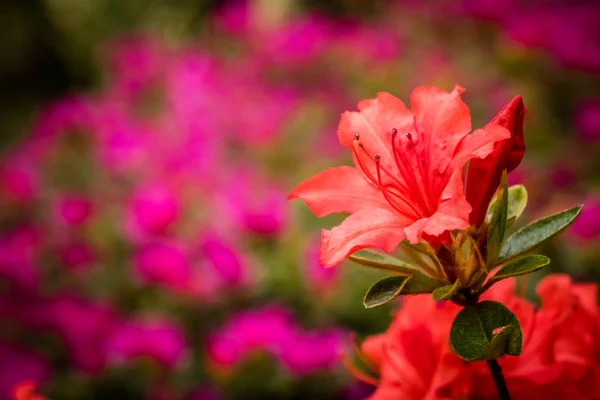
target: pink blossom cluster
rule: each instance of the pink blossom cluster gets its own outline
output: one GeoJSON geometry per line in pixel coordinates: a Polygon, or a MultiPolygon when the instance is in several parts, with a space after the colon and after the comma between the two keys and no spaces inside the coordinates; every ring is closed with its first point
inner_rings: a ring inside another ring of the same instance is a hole
{"type": "Polygon", "coordinates": [[[338,329],[329,329],[317,331],[304,329],[294,320],[290,310],[274,305],[260,308],[244,310],[234,315],[220,328],[211,334],[207,343],[207,351],[209,358],[216,366],[226,369],[234,368],[253,355],[263,353],[274,357],[282,366],[288,372],[301,375],[311,374],[336,368],[339,364],[339,355],[345,344],[344,333],[338,329]]]}

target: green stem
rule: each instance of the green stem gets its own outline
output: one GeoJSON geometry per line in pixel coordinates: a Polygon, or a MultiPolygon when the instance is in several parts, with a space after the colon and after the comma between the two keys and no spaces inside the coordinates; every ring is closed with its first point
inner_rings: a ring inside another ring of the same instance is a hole
{"type": "MultiPolygon", "coordinates": [[[[492,360],[486,360],[489,369],[494,381],[499,398],[499,400],[511,400],[510,394],[500,366],[497,360],[496,359],[492,360]]],[[[467,291],[463,292],[465,298],[468,305],[474,305],[478,302],[478,298],[467,291]]]]}
{"type": "Polygon", "coordinates": [[[488,366],[494,381],[498,394],[500,400],[511,400],[511,398],[507,387],[506,382],[502,373],[502,370],[497,360],[487,360],[486,362],[488,366]]]}

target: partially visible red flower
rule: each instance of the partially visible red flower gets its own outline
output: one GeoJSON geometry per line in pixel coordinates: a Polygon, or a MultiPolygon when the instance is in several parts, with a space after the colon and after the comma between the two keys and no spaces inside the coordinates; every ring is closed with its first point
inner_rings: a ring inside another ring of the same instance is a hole
{"type": "MultiPolygon", "coordinates": [[[[505,356],[499,360],[512,399],[600,399],[600,315],[597,303],[597,286],[593,284],[574,284],[567,275],[551,275],[539,283],[537,290],[542,305],[537,311],[533,304],[515,293],[515,279],[508,279],[496,284],[482,296],[482,300],[500,301],[518,316],[523,334],[523,351],[519,357],[505,356]]],[[[452,320],[461,307],[449,302],[436,303],[427,295],[410,297],[405,301],[386,333],[364,340],[361,351],[382,378],[371,400],[404,399],[469,399],[488,400],[497,399],[497,392],[488,368],[484,362],[465,363],[450,351],[447,339],[452,320]]]]}
{"type": "Polygon", "coordinates": [[[31,381],[25,381],[16,385],[13,390],[13,399],[16,400],[48,400],[48,399],[36,393],[36,386],[35,382],[31,381]]]}
{"type": "Polygon", "coordinates": [[[379,370],[381,381],[370,400],[392,400],[396,399],[419,400],[466,399],[470,389],[470,375],[465,362],[452,353],[448,345],[448,337],[452,320],[461,308],[450,302],[440,303],[433,302],[429,296],[415,296],[406,299],[403,303],[402,309],[396,316],[389,329],[383,334],[366,339],[362,345],[362,351],[370,365],[379,370]]]}
{"type": "Polygon", "coordinates": [[[471,208],[465,197],[463,185],[463,169],[468,160],[487,157],[494,148],[493,143],[510,138],[510,133],[506,128],[494,123],[472,133],[469,109],[459,96],[465,90],[457,85],[450,94],[437,88],[424,86],[416,88],[410,96],[412,110],[407,109],[402,101],[387,93],[379,93],[377,98],[362,101],[358,105],[359,112],[344,112],[338,128],[338,139],[352,151],[356,167],[343,166],[327,170],[309,179],[294,189],[288,198],[301,198],[318,217],[339,212],[352,213],[342,224],[330,230],[322,230],[321,261],[324,266],[333,266],[350,254],[363,248],[378,248],[390,253],[405,237],[412,243],[418,243],[423,235],[429,238],[439,237],[451,230],[468,228],[471,208]]]}
{"type": "Polygon", "coordinates": [[[494,124],[499,125],[509,130],[511,136],[494,144],[493,152],[486,157],[472,160],[468,170],[466,186],[466,196],[473,209],[470,216],[471,225],[479,226],[483,223],[488,206],[500,183],[502,174],[505,169],[509,172],[515,169],[520,163],[524,155],[525,147],[523,132],[523,125],[526,108],[521,97],[517,96],[496,115],[488,125],[494,124]]]}

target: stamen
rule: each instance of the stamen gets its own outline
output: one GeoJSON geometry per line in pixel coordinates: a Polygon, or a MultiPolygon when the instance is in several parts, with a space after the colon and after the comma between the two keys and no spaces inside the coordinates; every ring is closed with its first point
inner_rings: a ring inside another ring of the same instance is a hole
{"type": "MultiPolygon", "coordinates": [[[[394,128],[392,131],[392,137],[391,141],[392,147],[392,151],[394,155],[394,159],[398,170],[405,180],[409,179],[413,186],[421,188],[416,179],[410,171],[407,171],[407,166],[402,163],[400,159],[400,155],[398,150],[396,146],[396,142],[395,138],[398,131],[394,128]]],[[[406,135],[409,141],[408,146],[411,149],[413,144],[411,133],[407,132],[406,135]]],[[[413,209],[417,215],[421,215],[415,208],[412,203],[402,199],[408,205],[413,209]]],[[[425,209],[427,209],[426,203],[423,199],[419,198],[418,200],[419,206],[425,206],[425,209]]],[[[410,191],[406,188],[407,192],[410,191]]],[[[396,197],[400,197],[396,195],[396,197]]]]}
{"type": "Polygon", "coordinates": [[[355,133],[354,140],[357,141],[361,138],[360,137],[359,133],[355,133]]]}
{"type": "Polygon", "coordinates": [[[392,201],[392,200],[389,196],[388,191],[384,185],[383,184],[381,177],[381,172],[380,163],[381,157],[378,153],[373,157],[375,158],[376,166],[377,178],[380,189],[384,197],[391,206],[400,213],[404,215],[406,214],[392,201]]]}
{"type": "MultiPolygon", "coordinates": [[[[353,152],[359,166],[367,178],[376,186],[378,186],[378,184],[373,175],[363,164],[357,150],[356,151],[356,146],[353,146],[353,152]]],[[[353,142],[357,145],[366,153],[361,143],[356,140],[353,142]]],[[[359,135],[357,134],[356,133],[355,137],[359,135]]]]}
{"type": "MultiPolygon", "coordinates": [[[[400,209],[397,204],[390,196],[394,196],[408,207],[418,216],[420,214],[408,200],[397,194],[389,190],[383,183],[381,173],[382,169],[391,179],[395,181],[399,188],[407,192],[408,188],[381,165],[381,154],[376,154],[371,156],[365,148],[362,143],[357,140],[358,134],[355,134],[355,138],[354,142],[353,151],[355,157],[358,165],[368,179],[372,183],[376,186],[379,187],[384,197],[392,207],[400,213],[409,216],[406,212],[400,209]],[[375,162],[376,166],[377,178],[375,178],[371,172],[363,163],[357,149],[357,145],[368,160],[375,162]]],[[[395,158],[397,155],[394,150],[395,158]]]]}

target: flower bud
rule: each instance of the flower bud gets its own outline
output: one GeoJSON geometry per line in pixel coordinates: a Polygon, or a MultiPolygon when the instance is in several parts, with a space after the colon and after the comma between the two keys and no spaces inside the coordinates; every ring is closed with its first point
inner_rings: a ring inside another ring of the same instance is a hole
{"type": "Polygon", "coordinates": [[[454,269],[453,274],[462,284],[465,287],[473,286],[483,277],[486,271],[485,263],[478,248],[476,243],[471,236],[465,233],[460,233],[455,240],[452,247],[452,251],[454,260],[454,269]]]}

